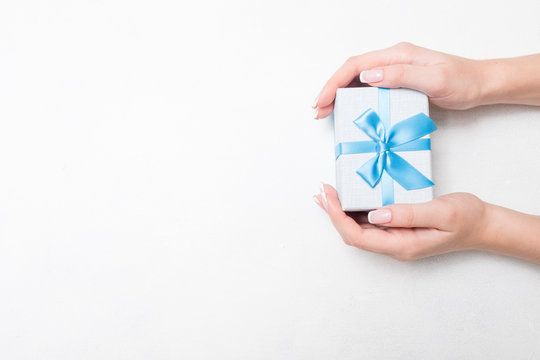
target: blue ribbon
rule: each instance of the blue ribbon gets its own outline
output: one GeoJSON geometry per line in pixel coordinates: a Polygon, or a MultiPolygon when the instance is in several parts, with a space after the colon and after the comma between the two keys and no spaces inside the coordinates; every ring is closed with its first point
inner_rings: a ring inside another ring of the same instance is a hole
{"type": "Polygon", "coordinates": [[[402,151],[418,151],[431,149],[430,139],[422,139],[422,137],[431,133],[437,129],[435,124],[425,113],[420,113],[403,120],[390,127],[390,102],[389,89],[379,88],[378,113],[370,108],[353,121],[373,141],[344,142],[336,144],[336,160],[340,155],[366,153],[376,153],[376,155],[361,166],[356,172],[360,176],[373,188],[380,182],[383,200],[383,205],[394,204],[393,179],[407,190],[412,190],[426,188],[435,184],[409,163],[395,152],[402,151]]]}

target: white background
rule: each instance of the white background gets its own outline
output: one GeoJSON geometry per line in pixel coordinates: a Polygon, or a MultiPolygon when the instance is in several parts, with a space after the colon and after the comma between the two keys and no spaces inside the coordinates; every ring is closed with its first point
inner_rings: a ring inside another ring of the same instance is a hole
{"type": "MultiPolygon", "coordinates": [[[[540,1],[518,1],[252,1],[4,1],[0,5],[0,359],[540,359],[540,266],[487,253],[461,252],[405,263],[345,246],[322,211],[311,202],[320,180],[334,183],[332,126],[330,120],[313,121],[310,106],[321,86],[347,57],[404,41],[471,58],[507,57],[540,52],[540,1]]],[[[440,129],[433,135],[433,168],[437,194],[468,190],[488,201],[530,213],[540,214],[540,140],[540,108],[498,105],[466,111],[430,110],[440,129]]]]}

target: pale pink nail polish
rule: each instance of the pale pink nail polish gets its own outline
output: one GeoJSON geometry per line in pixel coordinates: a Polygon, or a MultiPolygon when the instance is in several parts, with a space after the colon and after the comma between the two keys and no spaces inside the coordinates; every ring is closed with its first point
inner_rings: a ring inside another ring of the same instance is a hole
{"type": "Polygon", "coordinates": [[[380,209],[378,210],[370,211],[368,214],[368,221],[373,224],[383,224],[388,223],[391,221],[392,217],[391,211],[387,209],[380,209]]]}
{"type": "Polygon", "coordinates": [[[323,206],[318,199],[316,195],[314,195],[313,198],[314,202],[323,210],[326,210],[323,206]]]}
{"type": "Polygon", "coordinates": [[[360,81],[363,83],[370,83],[379,82],[383,80],[383,70],[365,70],[360,73],[360,81]]]}
{"type": "Polygon", "coordinates": [[[317,120],[319,119],[319,110],[320,109],[316,108],[314,110],[314,119],[317,120]]]}
{"type": "Polygon", "coordinates": [[[324,183],[321,182],[320,186],[320,190],[322,201],[322,205],[323,205],[325,210],[328,210],[328,206],[327,199],[324,187],[324,183]]]}
{"type": "Polygon", "coordinates": [[[317,104],[319,99],[319,95],[317,95],[313,103],[312,107],[313,109],[317,108],[317,104]]]}

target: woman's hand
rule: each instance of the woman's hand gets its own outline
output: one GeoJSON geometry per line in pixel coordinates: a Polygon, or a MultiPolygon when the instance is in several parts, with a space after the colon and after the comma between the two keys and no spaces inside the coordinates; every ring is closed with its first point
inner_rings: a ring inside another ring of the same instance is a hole
{"type": "Polygon", "coordinates": [[[337,88],[347,87],[351,83],[357,79],[372,86],[391,88],[411,88],[425,93],[430,98],[431,102],[443,108],[456,109],[464,109],[478,105],[482,94],[483,75],[480,62],[425,49],[408,43],[400,43],[389,48],[366,53],[358,56],[350,57],[328,81],[321,91],[314,106],[319,111],[315,118],[323,118],[331,113],[337,88]]]}
{"type": "Polygon", "coordinates": [[[540,105],[540,54],[508,59],[482,60],[471,60],[427,49],[407,43],[400,43],[389,48],[366,53],[358,56],[350,57],[343,65],[328,81],[321,91],[314,104],[316,119],[328,116],[332,111],[337,88],[341,88],[361,82],[377,87],[396,88],[404,87],[418,90],[428,95],[432,104],[449,109],[465,109],[480,105],[496,103],[511,103],[540,105]]]}
{"type": "Polygon", "coordinates": [[[402,261],[415,259],[456,250],[477,248],[477,243],[486,230],[485,211],[485,203],[473,195],[464,193],[457,193],[444,196],[423,204],[401,204],[389,205],[367,213],[354,213],[346,214],[342,209],[335,189],[329,185],[324,185],[316,199],[327,213],[346,244],[370,251],[381,253],[402,261]]]}
{"type": "Polygon", "coordinates": [[[314,196],[315,200],[327,213],[346,244],[370,251],[387,255],[402,261],[411,260],[452,251],[470,249],[485,250],[521,258],[535,262],[540,262],[540,217],[525,214],[488,204],[473,195],[465,193],[456,193],[442,196],[426,203],[416,204],[394,204],[366,213],[345,213],[342,209],[335,189],[329,185],[322,185],[320,194],[314,196]]]}

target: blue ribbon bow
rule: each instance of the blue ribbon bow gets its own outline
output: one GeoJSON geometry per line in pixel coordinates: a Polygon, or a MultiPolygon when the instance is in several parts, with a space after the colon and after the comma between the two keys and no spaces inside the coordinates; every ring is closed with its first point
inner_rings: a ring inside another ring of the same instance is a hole
{"type": "MultiPolygon", "coordinates": [[[[383,121],[377,112],[370,108],[353,121],[373,141],[344,142],[336,144],[336,159],[345,154],[376,153],[376,155],[361,166],[356,172],[360,176],[373,188],[383,179],[383,205],[393,204],[393,187],[391,182],[385,186],[383,173],[385,172],[394,180],[407,190],[412,190],[426,188],[435,184],[409,163],[395,152],[400,151],[408,151],[431,150],[430,139],[422,139],[422,137],[431,133],[437,129],[435,124],[425,113],[420,113],[399,122],[392,126],[388,132],[383,121]],[[387,193],[391,192],[391,194],[384,195],[385,187],[387,193]]],[[[388,116],[390,111],[383,111],[388,116]]],[[[389,115],[385,122],[389,123],[389,115]]],[[[379,105],[379,112],[381,112],[381,105],[379,105]]],[[[388,91],[388,89],[379,89],[388,91]]]]}

